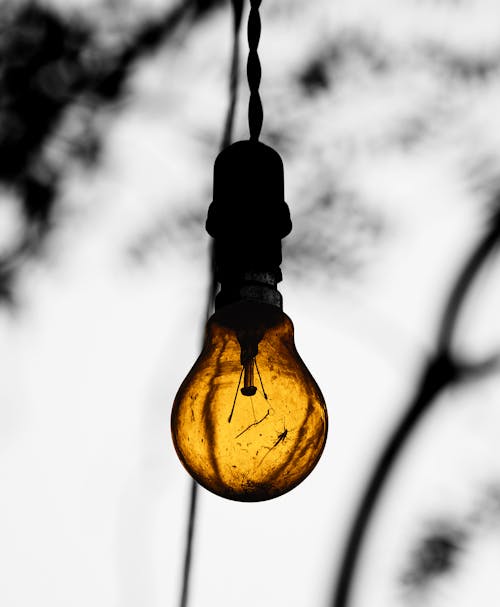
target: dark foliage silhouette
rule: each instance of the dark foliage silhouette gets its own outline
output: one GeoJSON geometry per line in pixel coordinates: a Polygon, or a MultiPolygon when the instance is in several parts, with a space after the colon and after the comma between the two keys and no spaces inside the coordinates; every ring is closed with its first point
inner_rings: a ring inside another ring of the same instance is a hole
{"type": "Polygon", "coordinates": [[[408,569],[403,575],[401,581],[404,587],[416,587],[423,588],[432,580],[449,573],[455,569],[464,549],[464,544],[467,538],[466,532],[459,526],[454,526],[447,521],[441,521],[423,537],[418,546],[411,556],[408,569]]]}
{"type": "Polygon", "coordinates": [[[55,129],[65,108],[81,85],[81,50],[91,37],[89,30],[81,26],[65,24],[51,11],[28,4],[13,15],[7,24],[1,41],[0,88],[1,101],[0,112],[0,156],[2,160],[0,168],[0,181],[14,190],[21,206],[25,227],[17,245],[0,260],[0,297],[9,300],[12,296],[12,284],[18,267],[25,255],[38,253],[41,243],[50,230],[52,217],[58,192],[58,177],[43,158],[42,148],[55,129]]]}
{"type": "MultiPolygon", "coordinates": [[[[95,111],[107,104],[115,104],[124,97],[129,79],[137,62],[160,47],[174,30],[183,22],[193,22],[206,16],[221,3],[214,0],[189,0],[179,4],[154,21],[139,24],[136,30],[122,48],[109,50],[99,47],[91,21],[64,18],[52,9],[35,3],[24,4],[18,8],[7,6],[0,7],[0,20],[3,30],[0,42],[0,158],[0,183],[14,192],[22,211],[23,227],[15,245],[0,257],[0,303],[14,303],[16,276],[26,258],[39,255],[56,219],[62,169],[47,158],[44,148],[55,134],[67,110],[76,103],[81,103],[95,111]]],[[[100,145],[99,136],[90,129],[86,133],[88,140],[74,143],[75,161],[91,164],[98,160],[100,145]]]]}
{"type": "Polygon", "coordinates": [[[414,548],[410,552],[407,564],[404,568],[399,581],[406,596],[421,601],[430,590],[435,582],[456,573],[470,563],[475,544],[482,534],[490,535],[492,530],[497,530],[500,522],[500,493],[498,485],[494,483],[483,488],[479,499],[472,504],[471,508],[458,517],[450,516],[434,520],[427,524],[424,532],[414,548]]]}

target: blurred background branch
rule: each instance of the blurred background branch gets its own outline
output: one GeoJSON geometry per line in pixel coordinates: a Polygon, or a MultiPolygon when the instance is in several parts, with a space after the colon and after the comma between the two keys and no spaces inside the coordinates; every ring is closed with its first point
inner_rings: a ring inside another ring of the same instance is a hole
{"type": "Polygon", "coordinates": [[[159,49],[180,27],[200,20],[221,4],[221,0],[186,0],[170,8],[162,15],[139,24],[120,45],[109,48],[101,43],[92,20],[79,17],[65,17],[48,6],[32,2],[0,5],[0,158],[0,182],[15,198],[20,209],[21,225],[15,241],[5,250],[0,248],[0,303],[14,303],[14,284],[17,273],[26,259],[42,254],[44,244],[51,231],[57,211],[60,183],[70,160],[93,165],[98,161],[102,142],[99,130],[93,124],[92,117],[100,108],[111,104],[117,107],[125,98],[129,80],[138,62],[159,49]],[[68,112],[76,106],[84,107],[86,120],[63,154],[55,154],[50,148],[51,141],[68,112]]]}
{"type": "Polygon", "coordinates": [[[383,491],[406,446],[424,415],[436,404],[438,395],[451,386],[458,385],[462,382],[481,378],[486,373],[499,370],[500,354],[496,353],[488,359],[481,361],[463,361],[454,353],[454,344],[455,332],[462,309],[475,281],[492,255],[497,253],[500,245],[500,193],[494,199],[493,209],[486,223],[484,231],[459,272],[446,301],[437,334],[435,350],[426,363],[412,398],[402,419],[391,434],[377,459],[357,509],[346,541],[338,574],[335,579],[331,607],[346,607],[351,604],[351,594],[358,562],[367,531],[383,491]]]}

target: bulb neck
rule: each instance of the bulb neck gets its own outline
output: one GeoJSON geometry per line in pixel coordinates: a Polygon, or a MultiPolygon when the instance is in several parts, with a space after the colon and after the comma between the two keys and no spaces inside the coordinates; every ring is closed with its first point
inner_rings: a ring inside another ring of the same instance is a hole
{"type": "Polygon", "coordinates": [[[221,290],[217,295],[215,301],[215,309],[217,310],[225,306],[241,302],[266,304],[274,306],[282,310],[283,306],[282,296],[277,287],[278,279],[273,272],[250,272],[252,271],[230,277],[226,276],[221,283],[221,290]]]}

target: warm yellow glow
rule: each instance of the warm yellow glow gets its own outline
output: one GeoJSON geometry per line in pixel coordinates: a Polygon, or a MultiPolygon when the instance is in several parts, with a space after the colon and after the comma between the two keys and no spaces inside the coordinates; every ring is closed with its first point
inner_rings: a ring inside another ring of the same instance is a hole
{"type": "Polygon", "coordinates": [[[295,349],[292,322],[279,308],[265,304],[239,303],[219,309],[208,321],[205,341],[202,352],[177,393],[172,412],[172,435],[177,452],[186,469],[202,486],[223,497],[243,501],[259,501],[279,496],[299,484],[314,468],[323,450],[327,432],[327,412],[320,390],[295,349]]]}

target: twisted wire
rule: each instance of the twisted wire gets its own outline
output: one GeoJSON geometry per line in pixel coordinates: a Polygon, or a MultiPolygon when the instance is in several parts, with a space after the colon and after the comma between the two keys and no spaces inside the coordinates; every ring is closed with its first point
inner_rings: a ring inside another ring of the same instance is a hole
{"type": "Polygon", "coordinates": [[[261,80],[261,66],[258,54],[258,48],[261,32],[261,23],[259,11],[261,0],[250,0],[250,12],[249,12],[247,33],[249,49],[247,64],[247,76],[250,93],[248,111],[248,119],[250,135],[250,140],[258,141],[262,127],[263,119],[263,109],[259,92],[259,88],[261,80]]]}

